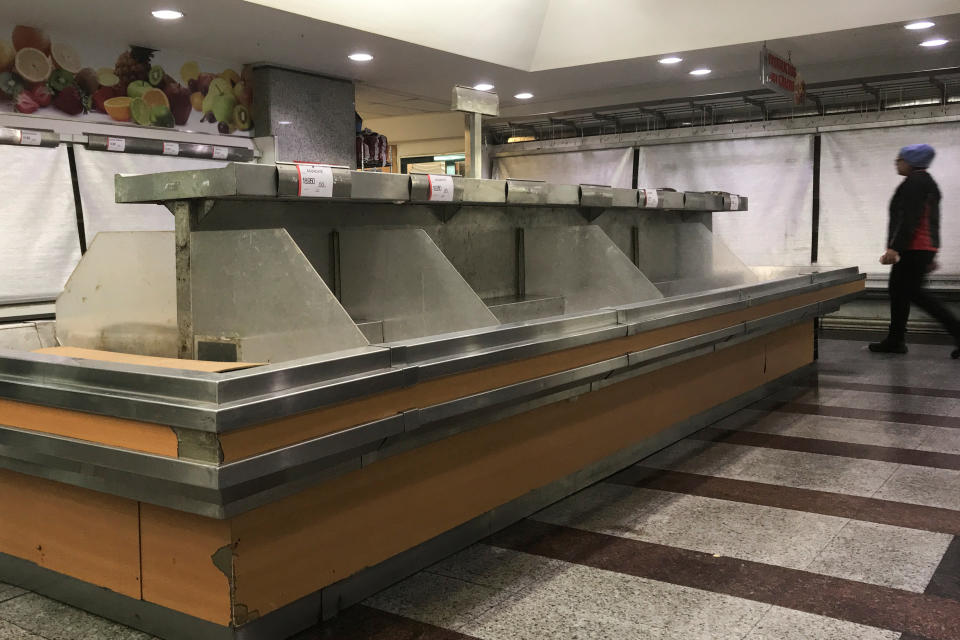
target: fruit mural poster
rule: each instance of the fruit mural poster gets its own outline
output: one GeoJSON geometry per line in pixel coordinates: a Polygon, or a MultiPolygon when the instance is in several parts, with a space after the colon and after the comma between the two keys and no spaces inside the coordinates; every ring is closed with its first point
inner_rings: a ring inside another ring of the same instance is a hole
{"type": "Polygon", "coordinates": [[[252,79],[249,67],[221,62],[193,59],[182,53],[159,51],[145,46],[74,42],[69,37],[34,26],[0,24],[0,113],[15,113],[54,118],[74,117],[96,122],[141,126],[174,128],[184,131],[252,136],[252,79]]]}

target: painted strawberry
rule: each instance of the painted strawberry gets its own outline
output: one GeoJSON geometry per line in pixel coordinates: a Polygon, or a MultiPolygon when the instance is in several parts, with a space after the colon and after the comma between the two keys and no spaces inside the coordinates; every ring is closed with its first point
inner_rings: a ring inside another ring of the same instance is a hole
{"type": "Polygon", "coordinates": [[[80,115],[84,110],[84,105],[81,93],[75,85],[70,85],[59,92],[53,100],[53,106],[65,113],[69,115],[80,115]]]}
{"type": "Polygon", "coordinates": [[[33,98],[40,107],[45,107],[50,105],[53,100],[53,94],[50,90],[47,85],[41,84],[32,89],[31,92],[33,98]]]}
{"type": "Polygon", "coordinates": [[[39,104],[35,100],[30,91],[21,91],[17,96],[15,102],[15,107],[18,112],[28,114],[35,112],[39,108],[39,104]]]}

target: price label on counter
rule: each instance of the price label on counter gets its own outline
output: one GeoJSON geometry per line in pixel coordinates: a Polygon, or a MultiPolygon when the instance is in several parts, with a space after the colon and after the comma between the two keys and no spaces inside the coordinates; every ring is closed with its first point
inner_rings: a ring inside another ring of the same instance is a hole
{"type": "Polygon", "coordinates": [[[21,130],[20,135],[20,145],[39,146],[42,142],[42,133],[35,131],[25,131],[21,130]]]}
{"type": "Polygon", "coordinates": [[[163,142],[163,155],[168,155],[175,156],[179,155],[180,150],[179,148],[179,144],[174,142],[163,142]]]}
{"type": "Polygon", "coordinates": [[[738,195],[730,194],[729,199],[730,199],[730,203],[729,210],[740,210],[740,198],[738,195]]]}
{"type": "Polygon", "coordinates": [[[107,150],[113,152],[125,152],[125,138],[109,137],[107,143],[107,150]]]}
{"type": "Polygon", "coordinates": [[[298,195],[302,197],[329,198],[333,197],[333,171],[331,167],[326,165],[308,164],[297,164],[298,176],[298,195]]]}
{"type": "Polygon", "coordinates": [[[453,177],[449,175],[428,175],[429,193],[428,200],[438,202],[449,202],[453,201],[454,195],[454,186],[453,177]]]}
{"type": "Polygon", "coordinates": [[[226,160],[228,157],[229,149],[226,147],[222,147],[215,146],[213,149],[213,158],[215,159],[226,160]]]}
{"type": "Polygon", "coordinates": [[[656,208],[659,204],[659,198],[658,193],[656,189],[644,189],[645,199],[645,208],[656,208]]]}

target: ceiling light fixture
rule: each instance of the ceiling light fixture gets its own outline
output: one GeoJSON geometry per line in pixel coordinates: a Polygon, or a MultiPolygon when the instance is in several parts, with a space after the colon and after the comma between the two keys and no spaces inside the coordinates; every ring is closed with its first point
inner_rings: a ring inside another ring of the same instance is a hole
{"type": "Polygon", "coordinates": [[[173,9],[161,9],[152,11],[153,18],[154,17],[161,20],[175,20],[183,18],[184,14],[181,11],[173,9]]]}
{"type": "Polygon", "coordinates": [[[700,68],[692,70],[688,73],[691,75],[698,76],[702,76],[710,74],[712,70],[708,68],[700,68]]]}
{"type": "Polygon", "coordinates": [[[373,56],[368,53],[359,52],[348,55],[348,58],[353,61],[358,62],[368,62],[373,60],[373,56]]]}
{"type": "Polygon", "coordinates": [[[667,57],[659,59],[659,63],[667,65],[676,64],[682,62],[682,58],[674,56],[670,56],[672,57],[667,57]]]}
{"type": "Polygon", "coordinates": [[[291,121],[287,120],[282,120],[277,122],[280,125],[287,125],[291,124],[291,121]]]}
{"type": "Polygon", "coordinates": [[[529,92],[522,92],[514,95],[515,98],[521,100],[527,100],[533,97],[533,94],[529,92]]]}
{"type": "Polygon", "coordinates": [[[941,46],[948,43],[949,41],[945,39],[933,39],[922,42],[920,46],[927,47],[936,47],[941,46]]]}
{"type": "Polygon", "coordinates": [[[480,91],[490,91],[494,89],[494,85],[489,83],[479,83],[472,88],[480,91]]]}
{"type": "Polygon", "coordinates": [[[930,21],[918,21],[905,25],[904,28],[910,30],[921,30],[930,28],[936,25],[935,23],[930,21]]]}

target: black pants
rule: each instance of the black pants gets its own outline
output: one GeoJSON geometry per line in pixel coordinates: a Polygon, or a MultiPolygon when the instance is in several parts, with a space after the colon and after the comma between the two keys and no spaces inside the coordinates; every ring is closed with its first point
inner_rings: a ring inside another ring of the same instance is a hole
{"type": "Polygon", "coordinates": [[[960,323],[941,303],[925,291],[923,287],[928,270],[937,253],[929,251],[905,251],[900,254],[900,261],[893,265],[889,280],[889,292],[891,303],[891,321],[889,331],[889,338],[891,342],[899,343],[904,341],[911,303],[915,304],[943,325],[960,345],[960,323]]]}

